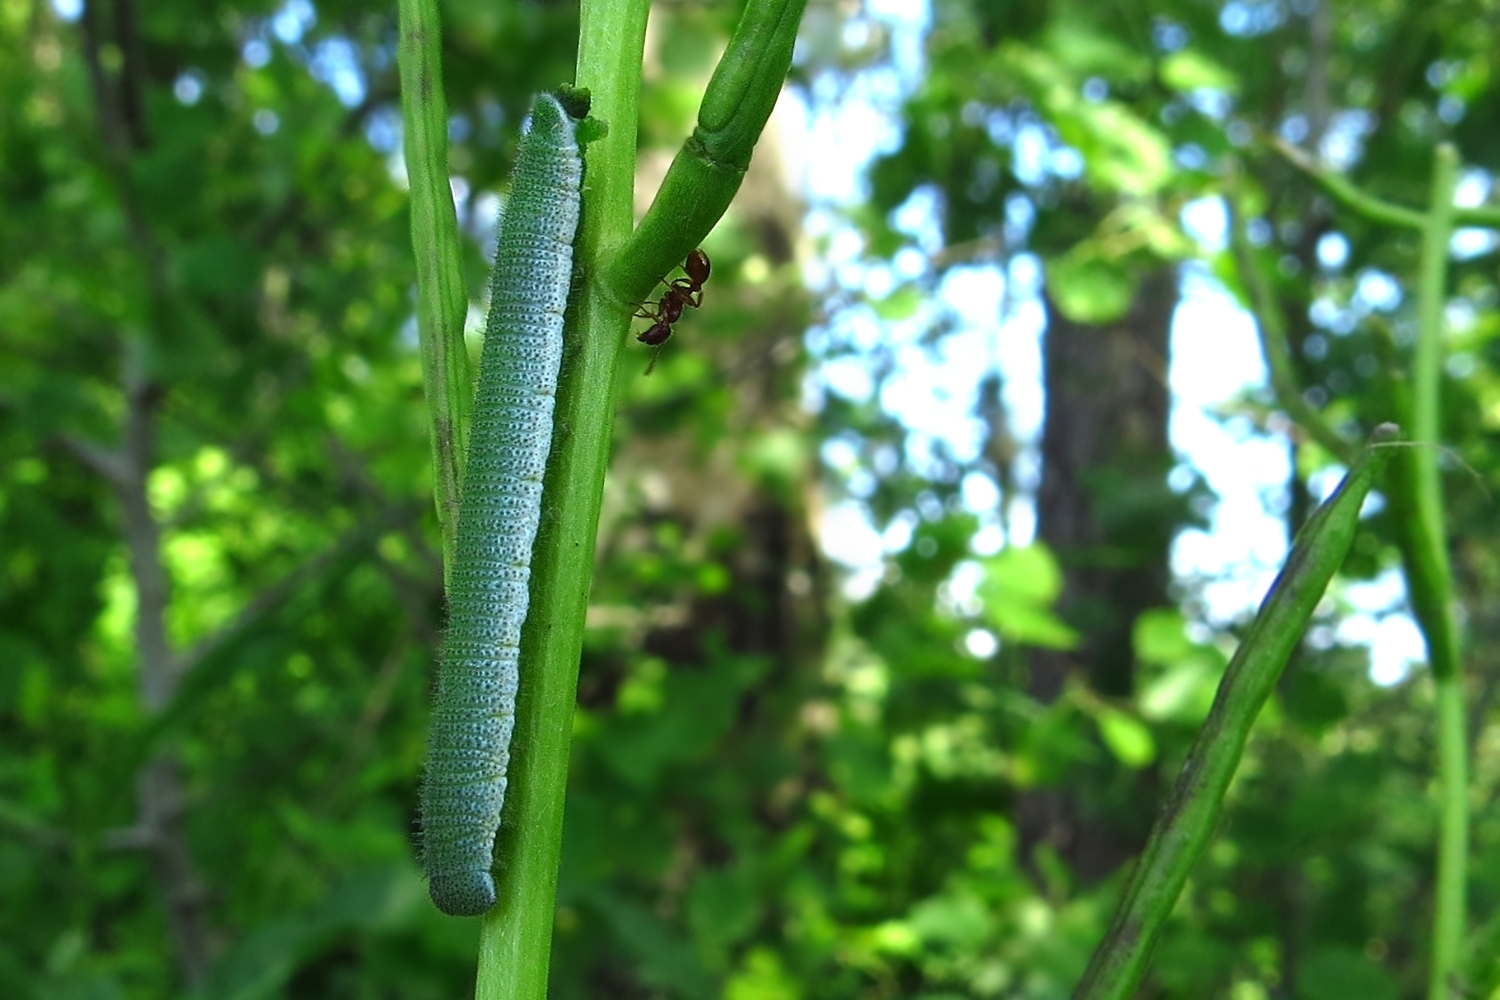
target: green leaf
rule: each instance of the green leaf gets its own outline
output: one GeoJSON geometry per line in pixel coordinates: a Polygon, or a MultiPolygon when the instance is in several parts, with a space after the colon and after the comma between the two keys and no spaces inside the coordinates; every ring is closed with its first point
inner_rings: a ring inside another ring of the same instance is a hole
{"type": "Polygon", "coordinates": [[[1238,91],[1239,78],[1224,66],[1199,52],[1191,49],[1183,49],[1167,57],[1162,63],[1160,72],[1162,81],[1175,90],[1186,93],[1194,90],[1211,89],[1233,94],[1238,91]]]}
{"type": "Polygon", "coordinates": [[[802,993],[793,974],[783,967],[776,953],[766,948],[757,948],[750,951],[738,971],[726,982],[723,994],[725,1000],[800,1000],[802,993]]]}
{"type": "Polygon", "coordinates": [[[1096,717],[1101,736],[1109,750],[1125,765],[1132,768],[1141,768],[1151,763],[1156,758],[1156,745],[1149,728],[1137,718],[1119,710],[1106,707],[1099,712],[1096,717]]]}
{"type": "Polygon", "coordinates": [[[1328,947],[1315,951],[1304,960],[1299,971],[1295,994],[1298,1000],[1346,1000],[1353,997],[1362,1000],[1395,1000],[1401,994],[1398,985],[1387,972],[1360,952],[1350,948],[1328,947]]]}
{"type": "Polygon", "coordinates": [[[1063,255],[1047,261],[1045,267],[1047,291],[1056,307],[1065,317],[1079,324],[1098,325],[1117,320],[1127,312],[1134,298],[1137,282],[1129,267],[1104,260],[1095,250],[1092,241],[1084,241],[1063,255]]]}
{"type": "Polygon", "coordinates": [[[726,869],[703,872],[695,878],[688,900],[688,920],[697,940],[717,951],[725,951],[746,938],[753,931],[761,916],[763,907],[757,894],[758,887],[742,865],[726,869]]]}
{"type": "Polygon", "coordinates": [[[1156,609],[1141,615],[1135,623],[1133,641],[1136,656],[1143,668],[1136,701],[1140,714],[1148,720],[1198,723],[1208,714],[1226,659],[1217,649],[1194,642],[1187,634],[1185,619],[1174,609],[1156,609]]]}
{"type": "Polygon", "coordinates": [[[1026,548],[1012,547],[985,561],[986,577],[978,591],[987,618],[1003,639],[1023,644],[1058,649],[1070,649],[1078,642],[1076,633],[1053,615],[1051,609],[1062,589],[1062,575],[1051,553],[1042,546],[1035,545],[1026,548]]]}
{"type": "Polygon", "coordinates": [[[1110,101],[1092,103],[1079,100],[1058,105],[1048,109],[1062,139],[1081,153],[1085,160],[1085,174],[1100,188],[1138,196],[1151,195],[1165,186],[1174,171],[1169,144],[1162,133],[1131,112],[1125,105],[1110,101]]]}
{"type": "Polygon", "coordinates": [[[875,300],[872,304],[878,316],[885,321],[897,321],[907,319],[915,315],[922,305],[926,297],[921,289],[911,284],[904,284],[882,298],[875,300]]]}
{"type": "Polygon", "coordinates": [[[1164,187],[1174,173],[1170,144],[1161,132],[1122,103],[1113,100],[1089,101],[1082,96],[1079,78],[1063,69],[1049,55],[1017,44],[1001,49],[1005,67],[1017,76],[1022,89],[1056,128],[1061,139],[1082,154],[1086,177],[1100,189],[1138,196],[1149,196],[1164,187]]]}
{"type": "Polygon", "coordinates": [[[1114,83],[1138,83],[1147,80],[1151,69],[1150,60],[1137,49],[1116,36],[1097,30],[1091,25],[1070,19],[1057,21],[1046,33],[1046,48],[1075,80],[1093,76],[1103,77],[1114,83]]]}
{"type": "Polygon", "coordinates": [[[914,906],[911,913],[911,924],[921,938],[929,944],[945,945],[961,951],[973,951],[983,944],[989,933],[989,913],[983,901],[971,895],[964,894],[956,896],[938,896],[923,901],[914,906]]]}

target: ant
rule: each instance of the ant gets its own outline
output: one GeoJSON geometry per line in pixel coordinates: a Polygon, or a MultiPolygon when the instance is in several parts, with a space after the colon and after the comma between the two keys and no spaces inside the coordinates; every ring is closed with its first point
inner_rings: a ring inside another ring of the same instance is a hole
{"type": "Polygon", "coordinates": [[[673,279],[667,285],[666,290],[657,303],[643,303],[636,315],[653,321],[652,325],[636,336],[639,342],[657,348],[645,373],[649,375],[654,368],[661,348],[672,335],[672,327],[681,317],[686,307],[698,308],[701,304],[703,286],[709,278],[711,267],[709,256],[700,248],[690,252],[682,267],[687,277],[673,279]]]}

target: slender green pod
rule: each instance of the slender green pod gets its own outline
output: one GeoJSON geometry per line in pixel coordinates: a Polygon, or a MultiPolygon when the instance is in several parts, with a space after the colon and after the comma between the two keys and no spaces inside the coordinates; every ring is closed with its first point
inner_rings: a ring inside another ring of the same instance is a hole
{"type": "Polygon", "coordinates": [[[456,217],[448,171],[448,114],[442,82],[442,33],[436,0],[398,0],[399,28],[398,66],[400,70],[404,160],[410,185],[410,215],[417,285],[417,315],[434,465],[436,507],[442,534],[446,568],[455,543],[460,483],[469,422],[470,378],[463,328],[467,306],[456,217]]]}
{"type": "Polygon", "coordinates": [[[563,349],[563,325],[572,273],[574,236],[579,222],[582,163],[572,121],[554,96],[542,93],[534,102],[529,129],[521,140],[512,192],[500,223],[488,317],[463,484],[455,556],[448,589],[449,617],[438,678],[421,806],[424,866],[434,904],[449,915],[480,915],[494,905],[493,850],[503,808],[519,678],[520,635],[528,612],[531,556],[540,520],[543,480],[552,439],[554,402],[563,349]]]}
{"type": "Polygon", "coordinates": [[[1288,558],[1225,672],[1210,713],[1188,754],[1164,810],[1158,818],[1105,937],[1074,994],[1074,1000],[1127,1000],[1133,996],[1146,970],[1152,948],[1194,866],[1209,841],[1254,722],[1301,637],[1332,576],[1344,561],[1356,530],[1363,501],[1392,450],[1387,446],[1401,435],[1395,424],[1382,424],[1377,429],[1332,497],[1322,504],[1297,535],[1288,558]]]}

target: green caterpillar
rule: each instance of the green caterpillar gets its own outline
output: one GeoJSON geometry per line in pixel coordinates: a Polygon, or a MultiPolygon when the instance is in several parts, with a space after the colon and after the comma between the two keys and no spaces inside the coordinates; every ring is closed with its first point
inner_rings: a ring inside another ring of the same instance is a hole
{"type": "Polygon", "coordinates": [[[529,128],[520,142],[512,193],[501,219],[459,519],[456,552],[448,594],[449,616],[439,670],[421,805],[423,862],[433,903],[446,914],[480,915],[494,905],[493,851],[507,786],[506,777],[519,681],[519,637],[528,612],[530,561],[540,518],[544,474],[552,436],[554,399],[562,356],[564,316],[572,273],[572,245],[579,219],[582,165],[573,122],[555,97],[545,93],[534,99],[529,128]]]}

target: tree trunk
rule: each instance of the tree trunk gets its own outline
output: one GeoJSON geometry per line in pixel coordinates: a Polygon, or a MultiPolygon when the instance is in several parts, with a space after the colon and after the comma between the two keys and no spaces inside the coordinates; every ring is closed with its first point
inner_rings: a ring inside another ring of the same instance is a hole
{"type": "MultiPolygon", "coordinates": [[[[1173,461],[1167,438],[1169,333],[1177,297],[1175,271],[1165,268],[1146,277],[1127,316],[1098,328],[1077,323],[1062,316],[1049,300],[1044,356],[1046,399],[1042,481],[1038,497],[1038,537],[1058,557],[1066,579],[1057,611],[1081,635],[1077,649],[1037,652],[1030,657],[1029,693],[1045,705],[1057,700],[1070,677],[1085,682],[1105,697],[1126,697],[1133,691],[1133,627],[1141,612],[1167,603],[1170,542],[1180,521],[1165,481],[1173,461]]],[[[1030,858],[1037,847],[1048,845],[1083,879],[1102,877],[1136,852],[1146,832],[1104,821],[1084,804],[1091,797],[1073,781],[1067,789],[1035,788],[1020,797],[1019,820],[1024,857],[1030,858]]]]}

